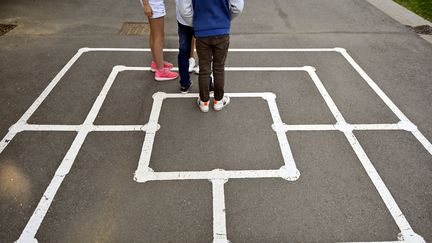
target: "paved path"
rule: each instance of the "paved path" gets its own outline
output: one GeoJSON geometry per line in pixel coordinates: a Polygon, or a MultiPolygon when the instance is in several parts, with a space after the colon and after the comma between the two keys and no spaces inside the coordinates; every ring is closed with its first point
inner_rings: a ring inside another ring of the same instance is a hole
{"type": "MultiPolygon", "coordinates": [[[[0,38],[1,71],[0,95],[0,241],[79,242],[258,242],[362,242],[403,240],[410,242],[432,241],[432,82],[432,45],[367,2],[351,0],[291,1],[267,1],[251,0],[246,2],[245,13],[234,22],[227,68],[226,90],[232,97],[232,104],[221,112],[201,113],[193,103],[199,87],[193,86],[190,96],[179,95],[177,82],[156,83],[146,67],[151,60],[146,38],[137,36],[121,36],[117,34],[123,22],[144,20],[138,1],[75,1],[67,3],[52,1],[24,3],[4,0],[0,14],[0,22],[18,22],[18,28],[0,38]]],[[[177,41],[173,2],[169,2],[166,23],[166,59],[175,63],[177,41]]]]}

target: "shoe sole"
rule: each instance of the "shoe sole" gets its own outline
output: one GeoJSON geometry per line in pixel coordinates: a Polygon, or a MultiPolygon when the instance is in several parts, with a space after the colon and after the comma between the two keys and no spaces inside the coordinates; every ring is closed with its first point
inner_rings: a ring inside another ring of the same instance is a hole
{"type": "Polygon", "coordinates": [[[178,78],[178,76],[177,76],[173,78],[167,78],[155,77],[155,80],[158,81],[168,81],[173,80],[178,78]]]}
{"type": "MultiPolygon", "coordinates": [[[[150,68],[151,72],[156,72],[156,69],[152,68],[151,69],[150,68]]],[[[173,66],[172,68],[168,68],[168,70],[171,70],[175,68],[173,66]]]]}

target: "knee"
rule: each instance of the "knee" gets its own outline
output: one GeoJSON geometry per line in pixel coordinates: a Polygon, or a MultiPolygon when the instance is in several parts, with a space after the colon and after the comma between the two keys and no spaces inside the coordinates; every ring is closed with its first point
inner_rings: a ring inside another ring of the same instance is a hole
{"type": "Polygon", "coordinates": [[[216,72],[223,72],[225,67],[225,65],[220,63],[219,64],[215,63],[213,63],[213,70],[216,72]]]}
{"type": "Polygon", "coordinates": [[[212,70],[205,68],[201,68],[200,66],[200,70],[199,74],[201,77],[201,75],[205,77],[208,76],[210,76],[212,72],[210,71],[212,70]]]}

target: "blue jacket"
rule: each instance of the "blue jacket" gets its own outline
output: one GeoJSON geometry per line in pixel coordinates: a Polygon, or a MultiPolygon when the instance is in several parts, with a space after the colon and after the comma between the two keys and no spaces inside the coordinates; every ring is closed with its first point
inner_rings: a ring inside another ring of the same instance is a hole
{"type": "Polygon", "coordinates": [[[226,35],[230,33],[231,20],[243,11],[244,4],[243,0],[179,0],[178,4],[180,14],[188,24],[194,27],[195,35],[197,37],[204,37],[220,35],[226,35]]]}

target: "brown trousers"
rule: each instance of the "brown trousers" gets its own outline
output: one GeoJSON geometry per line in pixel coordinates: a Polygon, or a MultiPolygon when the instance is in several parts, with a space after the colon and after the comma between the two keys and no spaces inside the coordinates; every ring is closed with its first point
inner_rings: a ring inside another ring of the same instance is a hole
{"type": "Polygon", "coordinates": [[[230,40],[229,35],[219,35],[221,36],[200,37],[196,38],[196,48],[199,59],[199,83],[200,99],[204,102],[209,101],[209,79],[213,70],[214,80],[214,98],[217,100],[221,100],[224,95],[225,70],[225,61],[227,56],[230,40]]]}

